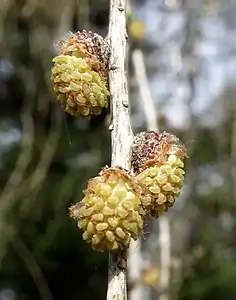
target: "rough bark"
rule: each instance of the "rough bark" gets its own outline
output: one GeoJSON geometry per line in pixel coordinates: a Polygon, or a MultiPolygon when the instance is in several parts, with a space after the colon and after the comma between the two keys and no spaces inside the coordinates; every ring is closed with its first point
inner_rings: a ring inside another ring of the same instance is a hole
{"type": "MultiPolygon", "coordinates": [[[[111,166],[114,167],[118,166],[126,169],[130,169],[130,163],[132,140],[132,132],[130,122],[129,110],[128,87],[127,89],[126,66],[127,39],[126,26],[126,9],[125,0],[111,0],[110,3],[109,29],[108,36],[111,48],[109,70],[109,79],[111,98],[111,114],[112,120],[110,125],[112,149],[111,166]]],[[[127,300],[127,251],[122,251],[114,254],[112,253],[109,254],[108,277],[108,281],[107,300],[127,300]]]]}

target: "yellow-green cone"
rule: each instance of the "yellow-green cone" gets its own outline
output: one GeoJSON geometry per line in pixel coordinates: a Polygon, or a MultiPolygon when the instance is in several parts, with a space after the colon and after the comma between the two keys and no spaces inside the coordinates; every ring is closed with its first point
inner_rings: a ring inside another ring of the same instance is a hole
{"type": "Polygon", "coordinates": [[[60,54],[53,59],[54,66],[51,71],[51,78],[53,89],[63,108],[70,114],[78,118],[83,117],[89,118],[93,115],[97,115],[101,114],[103,108],[108,108],[108,98],[109,94],[108,87],[108,59],[109,47],[106,41],[100,36],[91,32],[84,31],[73,34],[71,33],[65,40],[58,42],[59,53],[60,54]]]}
{"type": "Polygon", "coordinates": [[[174,204],[175,198],[179,196],[181,187],[182,187],[185,173],[183,169],[184,165],[183,161],[175,155],[169,155],[167,162],[160,165],[154,165],[147,168],[138,175],[137,177],[148,189],[152,197],[152,201],[150,205],[145,206],[146,210],[154,217],[158,217],[162,213],[166,211],[174,204]]]}
{"type": "Polygon", "coordinates": [[[124,170],[113,168],[108,168],[101,171],[98,176],[89,181],[83,200],[70,208],[70,213],[73,218],[78,221],[78,227],[84,230],[83,239],[92,244],[92,248],[97,251],[105,251],[103,250],[113,251],[122,250],[128,248],[132,237],[135,241],[141,235],[143,227],[143,220],[141,202],[141,196],[142,190],[133,178],[124,170]]]}
{"type": "Polygon", "coordinates": [[[180,144],[179,139],[175,136],[166,132],[160,133],[152,131],[139,133],[134,139],[132,157],[132,166],[141,185],[143,184],[147,189],[152,199],[151,203],[145,203],[142,201],[147,214],[157,218],[162,213],[166,211],[174,204],[175,198],[179,196],[181,187],[182,187],[184,178],[184,159],[187,155],[186,148],[180,144]]]}
{"type": "Polygon", "coordinates": [[[107,97],[109,93],[106,86],[98,73],[91,70],[91,69],[84,59],[73,56],[65,55],[59,55],[53,59],[54,65],[51,72],[51,79],[53,83],[53,89],[56,94],[58,99],[65,110],[72,115],[78,117],[85,117],[93,115],[99,115],[102,111],[102,107],[108,107],[108,101],[107,97]]]}

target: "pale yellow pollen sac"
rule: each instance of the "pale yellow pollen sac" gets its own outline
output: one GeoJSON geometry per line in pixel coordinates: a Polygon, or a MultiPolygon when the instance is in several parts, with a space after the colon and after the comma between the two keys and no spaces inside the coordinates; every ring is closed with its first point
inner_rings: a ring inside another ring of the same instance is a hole
{"type": "Polygon", "coordinates": [[[81,94],[77,94],[75,98],[76,102],[79,104],[85,104],[86,102],[86,98],[81,94]]]}
{"type": "Polygon", "coordinates": [[[72,108],[76,106],[76,103],[70,98],[67,99],[67,103],[71,108],[72,106],[72,108]]]}
{"type": "Polygon", "coordinates": [[[86,216],[86,206],[85,205],[81,206],[78,210],[78,214],[81,216],[86,216]]]}
{"type": "Polygon", "coordinates": [[[107,230],[105,234],[106,236],[108,241],[110,242],[114,242],[115,240],[115,236],[112,231],[108,230],[108,232],[107,230]]]}
{"type": "Polygon", "coordinates": [[[159,194],[160,192],[161,191],[159,186],[158,185],[154,185],[154,186],[149,187],[149,191],[154,194],[159,194]]]}
{"type": "Polygon", "coordinates": [[[138,175],[138,177],[141,181],[145,180],[146,177],[150,177],[152,179],[150,176],[149,171],[149,169],[146,169],[138,175]]]}
{"type": "Polygon", "coordinates": [[[95,214],[92,216],[92,220],[99,222],[102,222],[104,219],[104,215],[101,213],[96,213],[98,214],[95,214]]]}
{"type": "Polygon", "coordinates": [[[108,185],[104,184],[101,189],[100,191],[100,195],[103,197],[107,198],[111,195],[112,191],[112,188],[108,185]]]}
{"type": "Polygon", "coordinates": [[[151,197],[148,197],[146,196],[142,198],[142,202],[143,206],[150,206],[152,201],[151,197]]]}
{"type": "Polygon", "coordinates": [[[93,206],[94,210],[97,211],[101,211],[101,209],[103,209],[105,204],[103,200],[99,198],[99,199],[96,200],[93,206]]]}
{"type": "Polygon", "coordinates": [[[119,199],[113,196],[112,196],[108,198],[107,201],[107,205],[112,208],[116,208],[119,202],[119,199]]]}
{"type": "Polygon", "coordinates": [[[92,75],[88,73],[83,73],[85,74],[81,74],[81,80],[88,82],[92,81],[92,75]]]}
{"type": "Polygon", "coordinates": [[[135,234],[136,235],[138,235],[139,230],[138,229],[137,223],[135,222],[130,222],[129,225],[129,231],[135,234]]]}
{"type": "Polygon", "coordinates": [[[117,186],[119,187],[114,188],[113,192],[113,196],[118,198],[120,199],[124,199],[126,196],[127,190],[126,192],[125,188],[121,187],[117,186]]]}
{"type": "Polygon", "coordinates": [[[52,75],[54,75],[58,73],[59,72],[58,68],[54,66],[51,70],[52,75]]]}
{"type": "Polygon", "coordinates": [[[178,176],[172,174],[168,176],[170,177],[169,178],[172,183],[179,183],[181,180],[182,179],[178,176]]]}
{"type": "Polygon", "coordinates": [[[132,210],[134,206],[132,202],[130,201],[126,201],[128,200],[122,202],[123,209],[124,208],[126,210],[132,210]]]}
{"type": "Polygon", "coordinates": [[[86,208],[83,215],[86,217],[88,217],[92,215],[93,213],[93,209],[91,206],[90,208],[86,208]]]}
{"type": "Polygon", "coordinates": [[[112,209],[108,207],[105,206],[102,211],[102,213],[106,216],[111,216],[115,214],[115,213],[114,209],[112,209]]]}
{"type": "Polygon", "coordinates": [[[90,101],[90,102],[93,107],[96,107],[98,105],[96,99],[91,92],[89,97],[90,101]]]}
{"type": "Polygon", "coordinates": [[[66,73],[62,73],[61,78],[62,81],[65,82],[69,82],[71,79],[68,73],[64,72],[66,73]]]}
{"type": "Polygon", "coordinates": [[[89,108],[87,107],[81,107],[80,111],[81,115],[86,116],[88,116],[90,112],[89,108]]]}
{"type": "Polygon", "coordinates": [[[77,223],[78,228],[82,229],[86,229],[88,225],[88,223],[89,223],[87,219],[83,219],[85,220],[79,220],[77,223]]]}
{"type": "Polygon", "coordinates": [[[126,219],[128,222],[135,221],[136,222],[140,215],[139,212],[135,211],[133,213],[128,215],[126,219]]]}
{"type": "Polygon", "coordinates": [[[92,89],[93,93],[98,94],[102,93],[101,92],[101,89],[100,88],[96,83],[92,83],[92,89]]]}
{"type": "Polygon", "coordinates": [[[122,239],[124,239],[126,235],[124,231],[119,227],[117,227],[115,231],[116,235],[122,239]]]}
{"type": "Polygon", "coordinates": [[[123,228],[128,230],[129,228],[129,221],[125,220],[122,220],[121,224],[122,222],[122,226],[123,228]]]}
{"type": "Polygon", "coordinates": [[[154,167],[150,167],[149,174],[152,178],[153,177],[157,176],[159,169],[160,168],[154,167]]]}
{"type": "Polygon", "coordinates": [[[105,98],[104,94],[102,94],[99,96],[98,97],[97,101],[100,106],[102,107],[106,106],[104,107],[108,107],[108,105],[106,101],[105,103],[105,98]]]}
{"type": "Polygon", "coordinates": [[[179,195],[180,194],[180,190],[179,187],[174,187],[172,191],[174,195],[179,195]]]}
{"type": "Polygon", "coordinates": [[[131,236],[127,234],[124,240],[123,239],[123,243],[127,248],[130,244],[131,240],[131,236]]]}
{"type": "Polygon", "coordinates": [[[81,91],[81,86],[73,82],[71,82],[70,85],[70,89],[75,92],[77,92],[81,91]]]}
{"type": "Polygon", "coordinates": [[[161,184],[165,184],[163,183],[167,182],[168,178],[168,176],[163,174],[162,175],[157,177],[158,178],[155,178],[158,183],[161,184]]]}
{"type": "Polygon", "coordinates": [[[83,92],[86,97],[88,97],[90,94],[90,88],[88,84],[86,83],[84,83],[83,86],[83,92]]]}
{"type": "Polygon", "coordinates": [[[121,217],[119,218],[124,218],[128,215],[128,211],[127,210],[122,208],[123,207],[117,207],[116,210],[116,216],[121,217]]]}
{"type": "Polygon", "coordinates": [[[89,233],[93,233],[95,229],[95,225],[90,221],[87,226],[87,232],[89,233]]]}
{"type": "MultiPolygon", "coordinates": [[[[140,201],[133,192],[129,191],[128,191],[126,195],[126,200],[134,202],[138,204],[139,203],[140,205],[140,201]]],[[[127,190],[129,187],[130,186],[127,186],[127,190]]]]}
{"type": "Polygon", "coordinates": [[[177,168],[174,170],[174,174],[177,176],[184,175],[185,173],[185,171],[184,170],[180,168],[177,168]]]}
{"type": "Polygon", "coordinates": [[[153,179],[150,177],[146,177],[143,181],[143,183],[147,186],[149,186],[153,184],[153,179]]]}
{"type": "Polygon", "coordinates": [[[91,237],[87,231],[86,231],[82,234],[83,240],[87,241],[85,240],[90,240],[91,238],[91,237]]]}
{"type": "Polygon", "coordinates": [[[183,162],[180,158],[175,155],[171,154],[168,158],[168,162],[172,164],[172,166],[177,166],[181,168],[182,168],[184,167],[184,163],[183,162]]]}
{"type": "Polygon", "coordinates": [[[168,202],[172,204],[173,203],[175,202],[175,198],[174,197],[169,195],[168,198],[168,202]]]}
{"type": "Polygon", "coordinates": [[[184,166],[184,162],[178,157],[178,159],[176,163],[177,166],[181,168],[185,167],[184,166]]]}
{"type": "Polygon", "coordinates": [[[96,195],[100,195],[100,192],[102,188],[106,186],[107,185],[101,182],[98,182],[98,180],[95,180],[91,183],[90,181],[90,187],[92,191],[93,189],[93,191],[96,195]]]}
{"type": "Polygon", "coordinates": [[[92,197],[89,195],[90,196],[86,196],[83,198],[83,202],[90,206],[93,206],[96,202],[96,197],[92,197]]]}
{"type": "Polygon", "coordinates": [[[95,245],[100,243],[101,237],[99,235],[95,234],[92,238],[92,243],[95,244],[95,245]]]}
{"type": "Polygon", "coordinates": [[[172,185],[169,183],[167,183],[162,186],[162,190],[166,192],[171,192],[172,190],[172,185]]]}
{"type": "Polygon", "coordinates": [[[114,251],[119,249],[119,246],[117,242],[115,240],[110,246],[109,244],[108,250],[113,251],[114,251]]]}
{"type": "MultiPolygon", "coordinates": [[[[61,80],[61,76],[56,76],[54,79],[55,84],[56,83],[59,83],[61,80]]],[[[55,88],[58,92],[59,88],[58,85],[57,87],[56,85],[55,88]]]]}
{"type": "Polygon", "coordinates": [[[141,203],[141,199],[137,197],[135,197],[135,198],[131,200],[127,199],[132,202],[133,206],[133,208],[135,211],[139,211],[139,210],[141,203]]]}
{"type": "Polygon", "coordinates": [[[177,159],[178,161],[178,157],[176,155],[172,154],[170,156],[169,154],[168,161],[170,163],[174,163],[172,164],[176,163],[177,159]]]}
{"type": "Polygon", "coordinates": [[[99,231],[103,231],[107,229],[109,225],[106,223],[98,223],[96,226],[96,230],[99,231]]]}
{"type": "Polygon", "coordinates": [[[58,90],[62,93],[67,93],[70,89],[71,88],[66,86],[64,87],[59,87],[58,90]]]}
{"type": "Polygon", "coordinates": [[[143,228],[143,222],[144,222],[142,217],[140,215],[139,218],[137,220],[137,224],[140,230],[141,229],[143,228]]]}
{"type": "Polygon", "coordinates": [[[160,166],[160,171],[163,173],[167,174],[172,172],[172,167],[171,166],[166,164],[167,165],[164,165],[160,166]]]}
{"type": "Polygon", "coordinates": [[[101,79],[97,72],[93,71],[91,73],[93,77],[94,82],[98,83],[99,81],[100,83],[101,79]]]}
{"type": "Polygon", "coordinates": [[[111,217],[107,219],[107,223],[108,222],[110,226],[114,228],[118,226],[119,223],[117,219],[115,218],[111,218],[111,217]]]}
{"type": "Polygon", "coordinates": [[[158,199],[157,197],[156,202],[160,205],[164,204],[166,201],[166,196],[164,194],[160,193],[158,196],[158,199]]]}
{"type": "Polygon", "coordinates": [[[66,104],[65,111],[69,113],[73,113],[74,111],[74,109],[67,105],[66,104]]]}
{"type": "MultiPolygon", "coordinates": [[[[82,80],[82,74],[77,70],[79,69],[73,69],[72,72],[71,76],[74,81],[78,81],[77,82],[82,80]]],[[[82,91],[82,86],[81,89],[82,91]]]]}

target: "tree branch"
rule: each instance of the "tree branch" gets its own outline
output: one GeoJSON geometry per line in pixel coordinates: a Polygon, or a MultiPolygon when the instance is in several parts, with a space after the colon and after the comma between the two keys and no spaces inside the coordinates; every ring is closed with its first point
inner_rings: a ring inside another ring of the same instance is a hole
{"type": "MultiPolygon", "coordinates": [[[[111,131],[112,155],[111,160],[111,166],[119,166],[130,170],[130,164],[132,140],[132,132],[130,123],[129,108],[129,104],[126,73],[125,67],[126,65],[126,38],[127,40],[126,25],[126,13],[125,0],[110,0],[110,12],[108,38],[110,42],[111,50],[109,69],[109,78],[111,98],[111,110],[112,122],[109,128],[111,131]]],[[[115,254],[110,253],[109,257],[108,276],[108,283],[107,300],[127,300],[127,251],[122,251],[115,254]]]]}

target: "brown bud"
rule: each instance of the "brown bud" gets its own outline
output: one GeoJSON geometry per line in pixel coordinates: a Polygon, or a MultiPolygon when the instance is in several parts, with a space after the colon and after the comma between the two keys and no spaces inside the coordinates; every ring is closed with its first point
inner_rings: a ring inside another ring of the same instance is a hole
{"type": "Polygon", "coordinates": [[[174,154],[182,159],[187,156],[187,151],[185,147],[180,143],[179,138],[172,134],[165,132],[165,131],[161,133],[153,131],[142,132],[137,134],[134,138],[132,152],[132,165],[134,172],[138,174],[147,167],[154,164],[161,164],[167,161],[169,155],[174,154]]]}
{"type": "Polygon", "coordinates": [[[61,42],[59,46],[60,50],[60,54],[74,56],[83,58],[91,67],[93,71],[98,72],[103,79],[107,79],[108,71],[108,64],[110,51],[110,47],[106,39],[99,35],[90,31],[83,30],[82,32],[79,31],[74,34],[71,33],[65,40],[61,42]]]}

